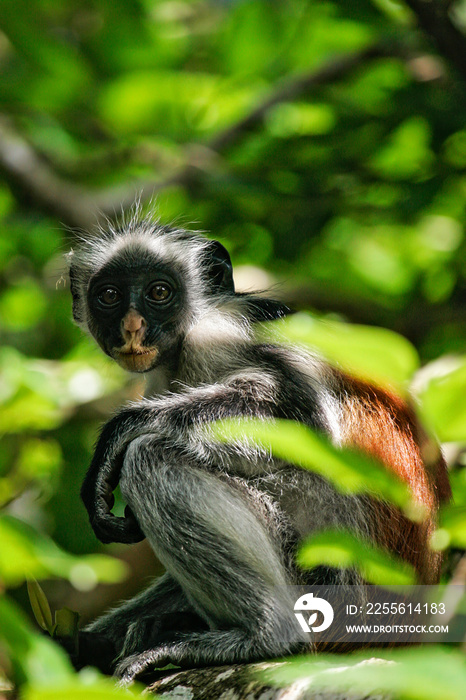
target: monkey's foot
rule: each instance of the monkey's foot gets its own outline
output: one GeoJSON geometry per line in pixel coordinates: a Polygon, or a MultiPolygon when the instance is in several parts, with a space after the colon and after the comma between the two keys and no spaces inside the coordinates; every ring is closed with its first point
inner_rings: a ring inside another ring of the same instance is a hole
{"type": "Polygon", "coordinates": [[[168,644],[155,649],[151,649],[137,654],[130,655],[119,663],[116,668],[115,674],[119,679],[119,687],[126,687],[132,684],[137,676],[148,670],[159,669],[176,664],[177,665],[170,652],[173,651],[168,644]]]}
{"type": "Polygon", "coordinates": [[[119,542],[127,544],[133,544],[142,541],[145,537],[138,524],[133,514],[128,509],[125,513],[125,517],[116,517],[110,512],[100,512],[96,506],[96,513],[90,519],[93,530],[100,541],[107,544],[115,542],[119,542]]]}

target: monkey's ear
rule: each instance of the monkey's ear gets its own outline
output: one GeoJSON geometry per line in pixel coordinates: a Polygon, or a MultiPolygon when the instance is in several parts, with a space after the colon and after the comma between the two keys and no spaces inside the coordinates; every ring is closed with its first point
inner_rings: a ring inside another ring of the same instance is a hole
{"type": "Polygon", "coordinates": [[[205,252],[205,258],[204,258],[210,285],[213,292],[228,292],[233,293],[235,292],[232,270],[232,263],[228,251],[217,241],[211,240],[205,252]]]}
{"type": "Polygon", "coordinates": [[[72,297],[72,311],[74,320],[78,323],[83,321],[81,314],[80,302],[80,298],[77,281],[77,276],[73,266],[71,265],[69,269],[70,289],[72,297]]]}
{"type": "Polygon", "coordinates": [[[282,302],[274,299],[258,297],[253,295],[237,293],[236,297],[242,297],[246,303],[249,318],[254,322],[260,322],[276,320],[295,313],[296,312],[282,302]]]}

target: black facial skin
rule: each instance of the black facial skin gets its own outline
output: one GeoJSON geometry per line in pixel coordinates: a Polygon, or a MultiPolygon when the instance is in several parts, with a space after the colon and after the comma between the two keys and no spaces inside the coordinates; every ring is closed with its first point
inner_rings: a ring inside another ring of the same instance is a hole
{"type": "Polygon", "coordinates": [[[149,353],[145,363],[125,367],[137,372],[147,371],[162,364],[171,364],[176,353],[183,324],[182,308],[185,308],[186,291],[175,268],[159,262],[154,256],[145,252],[145,255],[135,255],[133,259],[115,257],[91,278],[88,290],[89,328],[99,344],[107,355],[119,361],[119,350],[124,349],[127,342],[122,331],[124,319],[130,311],[134,311],[144,319],[145,327],[141,333],[137,345],[138,352],[142,353],[146,350],[153,350],[153,358],[149,353]]]}

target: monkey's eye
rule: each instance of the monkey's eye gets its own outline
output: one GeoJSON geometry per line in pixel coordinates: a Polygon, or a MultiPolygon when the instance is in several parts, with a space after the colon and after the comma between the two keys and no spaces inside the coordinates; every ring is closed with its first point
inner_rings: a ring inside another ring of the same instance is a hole
{"type": "Polygon", "coordinates": [[[167,283],[163,282],[155,282],[149,290],[147,295],[150,301],[161,302],[166,302],[171,298],[172,294],[172,289],[167,283]]]}
{"type": "Polygon", "coordinates": [[[108,287],[99,292],[98,299],[101,304],[105,306],[113,306],[117,304],[121,299],[121,295],[118,289],[112,287],[108,287]]]}

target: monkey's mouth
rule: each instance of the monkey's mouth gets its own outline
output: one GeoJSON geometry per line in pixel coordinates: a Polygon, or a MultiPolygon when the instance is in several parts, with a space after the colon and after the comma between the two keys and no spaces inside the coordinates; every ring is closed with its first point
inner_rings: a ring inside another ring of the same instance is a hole
{"type": "Polygon", "coordinates": [[[130,349],[114,349],[113,354],[114,359],[124,368],[130,371],[137,372],[141,372],[148,371],[152,366],[159,353],[158,348],[154,347],[147,348],[143,347],[133,347],[130,349]]]}

